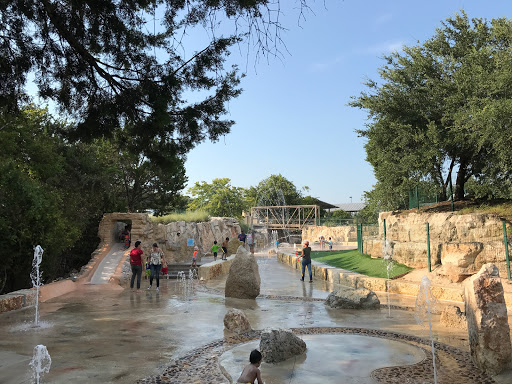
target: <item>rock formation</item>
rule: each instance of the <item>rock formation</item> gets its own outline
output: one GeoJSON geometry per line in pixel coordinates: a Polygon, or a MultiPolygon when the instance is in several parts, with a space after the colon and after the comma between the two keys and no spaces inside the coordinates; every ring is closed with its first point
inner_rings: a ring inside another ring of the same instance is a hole
{"type": "Polygon", "coordinates": [[[503,288],[497,267],[492,264],[485,264],[480,271],[465,282],[465,306],[471,355],[476,365],[489,374],[494,375],[510,367],[512,352],[512,346],[510,340],[510,334],[503,288]]]}
{"type": "Polygon", "coordinates": [[[239,246],[235,258],[231,264],[226,282],[225,291],[225,296],[229,297],[245,299],[255,299],[260,293],[260,285],[261,283],[258,266],[255,258],[243,246],[239,246]]]}
{"type": "Polygon", "coordinates": [[[263,357],[263,361],[267,363],[277,363],[303,353],[306,351],[306,343],[292,332],[290,329],[268,329],[261,332],[260,351],[263,357]]]}
{"type": "Polygon", "coordinates": [[[376,294],[371,290],[364,288],[355,289],[355,288],[343,286],[341,290],[334,291],[330,293],[324,303],[332,308],[357,309],[376,309],[380,308],[380,302],[376,294]]]}
{"type": "Polygon", "coordinates": [[[235,333],[240,334],[246,332],[251,331],[251,327],[248,319],[244,312],[240,310],[236,309],[230,309],[224,317],[224,325],[227,330],[235,333]]]}

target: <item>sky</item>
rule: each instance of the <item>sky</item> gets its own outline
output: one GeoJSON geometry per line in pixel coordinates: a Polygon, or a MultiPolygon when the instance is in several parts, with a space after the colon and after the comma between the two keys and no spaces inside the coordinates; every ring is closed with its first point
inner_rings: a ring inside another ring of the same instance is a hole
{"type": "Polygon", "coordinates": [[[368,112],[347,106],[350,99],[365,90],[365,79],[378,79],[377,69],[384,64],[383,55],[423,42],[432,36],[443,20],[464,9],[469,17],[495,18],[504,17],[512,18],[512,0],[442,0],[419,1],[411,0],[324,0],[309,1],[312,11],[299,23],[297,9],[287,8],[292,0],[283,0],[283,24],[288,30],[282,36],[288,52],[279,58],[246,63],[246,56],[234,51],[230,60],[239,61],[246,75],[241,84],[244,93],[229,103],[229,118],[237,122],[228,134],[215,143],[203,142],[189,153],[185,164],[189,187],[199,181],[211,182],[214,178],[230,178],[232,186],[248,188],[255,185],[272,174],[281,174],[300,188],[309,187],[307,194],[333,204],[363,201],[363,192],[371,190],[376,182],[371,165],[366,162],[365,141],[354,131],[365,127],[368,112]]]}

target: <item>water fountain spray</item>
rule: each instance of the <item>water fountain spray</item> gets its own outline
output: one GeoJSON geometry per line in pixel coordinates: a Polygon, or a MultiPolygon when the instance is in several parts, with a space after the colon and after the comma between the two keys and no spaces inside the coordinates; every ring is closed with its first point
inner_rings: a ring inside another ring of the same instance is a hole
{"type": "Polygon", "coordinates": [[[33,378],[37,384],[39,384],[41,379],[43,375],[49,372],[51,365],[51,358],[47,350],[46,346],[42,345],[37,345],[34,350],[33,358],[29,364],[32,368],[33,372],[33,378]]]}
{"type": "Polygon", "coordinates": [[[35,326],[38,326],[39,320],[39,311],[38,307],[39,301],[39,289],[42,284],[41,279],[42,273],[40,270],[40,265],[42,260],[42,256],[44,251],[40,245],[37,245],[34,249],[34,256],[32,265],[33,267],[32,271],[30,275],[32,282],[34,288],[35,286],[37,293],[36,291],[35,320],[35,326]]]}
{"type": "Polygon", "coordinates": [[[426,319],[428,322],[430,335],[432,354],[433,365],[434,375],[434,384],[437,384],[437,377],[435,355],[435,350],[432,329],[431,314],[435,309],[437,303],[437,299],[432,295],[431,289],[431,285],[430,281],[427,276],[423,276],[420,286],[420,290],[418,296],[416,300],[415,311],[415,317],[418,324],[423,325],[426,319]]]}

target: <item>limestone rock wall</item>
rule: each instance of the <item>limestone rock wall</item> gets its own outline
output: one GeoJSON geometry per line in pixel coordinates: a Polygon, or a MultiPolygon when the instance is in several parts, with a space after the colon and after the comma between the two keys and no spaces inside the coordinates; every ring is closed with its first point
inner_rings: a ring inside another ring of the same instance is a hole
{"type": "MultiPolygon", "coordinates": [[[[501,219],[495,215],[474,213],[468,214],[446,213],[384,212],[379,215],[379,227],[377,239],[365,239],[363,244],[364,252],[374,257],[384,257],[384,220],[386,220],[386,239],[388,243],[388,249],[396,261],[415,268],[423,268],[428,267],[426,222],[429,222],[431,264],[441,264],[438,272],[445,275],[454,282],[459,282],[477,272],[484,264],[493,263],[499,268],[502,277],[506,276],[505,248],[503,241],[503,227],[501,219]]],[[[507,233],[512,234],[512,224],[507,222],[507,233]]]]}
{"type": "Polygon", "coordinates": [[[310,242],[314,242],[319,240],[320,236],[324,236],[326,240],[330,237],[334,243],[340,244],[347,243],[357,242],[357,231],[356,226],[339,226],[335,227],[317,226],[307,226],[302,231],[302,240],[309,240],[310,242]]]}
{"type": "Polygon", "coordinates": [[[181,221],[167,224],[154,224],[147,214],[137,213],[110,213],[104,215],[99,227],[98,234],[103,244],[117,241],[118,221],[131,221],[131,236],[132,245],[139,239],[142,243],[142,248],[145,254],[150,252],[152,244],[156,242],[164,252],[168,262],[188,262],[192,260],[193,247],[187,246],[187,239],[194,239],[194,244],[199,247],[198,256],[198,262],[202,256],[209,252],[215,239],[220,244],[226,237],[230,238],[229,250],[234,254],[239,244],[237,237],[241,230],[236,219],[219,217],[211,218],[209,222],[194,223],[181,221]]]}

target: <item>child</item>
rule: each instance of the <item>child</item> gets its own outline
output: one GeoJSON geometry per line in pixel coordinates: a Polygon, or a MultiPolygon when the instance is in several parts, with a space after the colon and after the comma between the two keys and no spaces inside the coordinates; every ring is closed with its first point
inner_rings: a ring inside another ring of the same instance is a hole
{"type": "Polygon", "coordinates": [[[198,247],[196,245],[194,248],[193,257],[193,261],[191,267],[195,267],[197,268],[196,256],[198,251],[198,247]]]}
{"type": "Polygon", "coordinates": [[[245,367],[237,381],[239,383],[254,384],[256,379],[257,379],[258,384],[263,384],[263,380],[261,378],[261,374],[259,368],[261,364],[262,356],[260,352],[256,349],[250,352],[250,364],[245,367]]]}
{"type": "Polygon", "coordinates": [[[222,258],[223,260],[227,260],[227,255],[228,249],[227,249],[229,241],[229,237],[225,237],[227,238],[222,242],[221,247],[223,252],[223,256],[222,258]]]}
{"type": "Polygon", "coordinates": [[[213,252],[214,261],[218,260],[217,259],[218,249],[219,251],[220,246],[218,245],[216,240],[215,240],[213,245],[211,249],[212,254],[213,252]]]}
{"type": "Polygon", "coordinates": [[[331,239],[331,238],[330,236],[328,241],[329,249],[331,251],[332,251],[333,243],[331,239]]]}
{"type": "Polygon", "coordinates": [[[165,276],[166,280],[168,277],[168,266],[165,258],[163,258],[162,263],[162,275],[165,276]]]}

